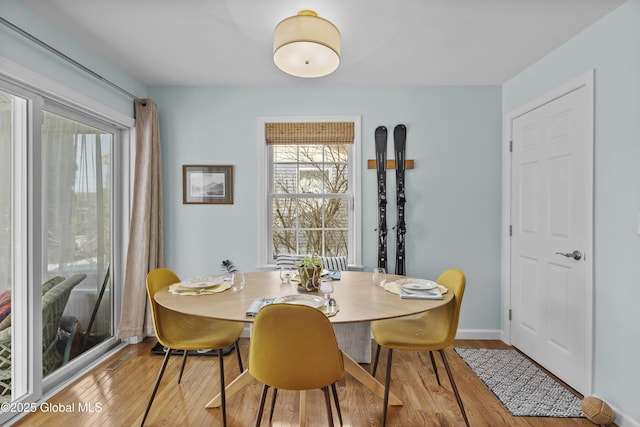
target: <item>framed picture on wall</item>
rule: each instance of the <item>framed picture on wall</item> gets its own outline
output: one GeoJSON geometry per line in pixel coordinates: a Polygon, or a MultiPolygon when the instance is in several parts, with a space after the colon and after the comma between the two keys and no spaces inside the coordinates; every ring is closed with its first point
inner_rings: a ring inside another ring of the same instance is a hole
{"type": "Polygon", "coordinates": [[[233,165],[183,165],[183,204],[233,204],[233,165]]]}

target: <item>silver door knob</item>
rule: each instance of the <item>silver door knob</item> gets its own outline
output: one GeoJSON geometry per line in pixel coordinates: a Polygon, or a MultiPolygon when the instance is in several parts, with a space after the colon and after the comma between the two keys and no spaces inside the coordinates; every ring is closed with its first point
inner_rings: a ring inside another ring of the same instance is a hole
{"type": "Polygon", "coordinates": [[[576,260],[580,260],[582,257],[581,251],[575,250],[574,251],[570,253],[565,253],[557,252],[555,253],[566,257],[575,259],[576,260]]]}

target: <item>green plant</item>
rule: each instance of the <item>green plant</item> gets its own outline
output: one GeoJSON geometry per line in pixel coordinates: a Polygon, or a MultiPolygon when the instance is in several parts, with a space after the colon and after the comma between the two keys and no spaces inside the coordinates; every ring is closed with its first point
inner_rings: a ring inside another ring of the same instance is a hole
{"type": "Polygon", "coordinates": [[[221,264],[221,268],[225,271],[230,274],[237,271],[236,267],[234,265],[231,260],[226,259],[228,260],[223,260],[221,264]]]}
{"type": "Polygon", "coordinates": [[[300,279],[300,286],[306,290],[311,291],[317,288],[324,264],[320,256],[313,254],[313,255],[305,257],[296,262],[296,266],[298,267],[300,279]]]}

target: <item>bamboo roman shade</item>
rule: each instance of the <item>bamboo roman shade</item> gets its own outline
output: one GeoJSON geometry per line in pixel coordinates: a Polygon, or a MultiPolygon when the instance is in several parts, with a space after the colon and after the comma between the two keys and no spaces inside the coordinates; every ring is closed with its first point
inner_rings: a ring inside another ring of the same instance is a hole
{"type": "Polygon", "coordinates": [[[354,122],[318,122],[296,123],[288,122],[286,123],[265,123],[265,130],[266,142],[268,145],[275,144],[352,144],[354,141],[354,122]]]}

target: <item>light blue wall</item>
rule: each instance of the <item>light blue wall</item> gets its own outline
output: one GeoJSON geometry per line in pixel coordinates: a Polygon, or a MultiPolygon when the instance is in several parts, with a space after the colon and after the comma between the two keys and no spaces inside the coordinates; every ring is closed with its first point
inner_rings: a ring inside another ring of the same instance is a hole
{"type": "Polygon", "coordinates": [[[638,234],[640,203],[640,0],[631,0],[583,32],[512,79],[503,86],[503,111],[507,113],[591,69],[595,70],[595,250],[594,256],[595,284],[595,393],[640,423],[640,369],[637,362],[640,351],[640,317],[638,309],[640,298],[640,238],[638,234]]]}
{"type": "MultiPolygon", "coordinates": [[[[0,56],[42,75],[101,103],[123,114],[133,116],[133,103],[131,98],[118,92],[106,84],[77,68],[14,31],[0,24],[0,56]]],[[[98,56],[83,45],[15,0],[0,0],[0,16],[70,57],[81,64],[140,98],[146,97],[147,88],[139,82],[113,65],[98,56]]]]}
{"type": "MultiPolygon", "coordinates": [[[[640,375],[636,360],[640,352],[638,304],[640,300],[640,238],[637,234],[640,205],[640,77],[640,0],[632,0],[500,87],[324,87],[316,82],[308,87],[235,87],[147,88],[14,0],[1,0],[0,15],[33,34],[140,97],[150,96],[159,104],[164,168],[167,264],[184,276],[217,273],[221,259],[229,258],[246,271],[257,266],[255,242],[258,198],[257,117],[264,115],[361,115],[363,136],[362,185],[364,268],[372,269],[376,252],[376,200],[375,171],[366,169],[366,160],[373,157],[373,130],[379,125],[407,124],[408,130],[407,157],[416,160],[416,169],[407,172],[408,274],[432,278],[451,265],[465,269],[469,280],[460,325],[462,329],[500,329],[501,116],[590,69],[596,69],[595,260],[595,392],[635,420],[640,420],[640,402],[637,391],[640,375]],[[235,203],[231,205],[182,205],[181,170],[182,164],[235,164],[235,203]]],[[[0,56],[37,72],[125,114],[133,115],[132,101],[0,25],[0,56]]],[[[391,208],[388,224],[396,223],[391,208]]],[[[391,173],[387,176],[391,187],[394,181],[391,173]]]]}
{"type": "MultiPolygon", "coordinates": [[[[374,129],[383,124],[391,131],[396,124],[403,123],[407,126],[407,158],[415,160],[416,169],[407,171],[407,274],[435,278],[445,268],[454,266],[462,269],[468,274],[468,286],[462,310],[461,327],[467,329],[500,329],[501,94],[500,87],[329,87],[300,85],[296,87],[150,87],[150,96],[158,103],[163,157],[165,225],[166,231],[166,262],[181,275],[218,274],[222,260],[229,258],[240,268],[247,271],[254,270],[258,264],[256,242],[258,227],[258,191],[257,122],[259,116],[294,115],[358,115],[362,117],[362,194],[358,194],[363,205],[363,261],[366,270],[371,270],[376,262],[377,189],[375,170],[366,169],[366,160],[374,158],[374,129]],[[183,164],[234,164],[234,205],[182,205],[181,168],[183,164]]],[[[395,225],[395,209],[390,209],[388,220],[390,226],[395,225]]],[[[395,268],[395,251],[391,248],[389,267],[395,268]]],[[[395,174],[388,172],[388,186],[395,186],[395,174]]],[[[392,140],[390,136],[388,156],[393,159],[392,140]]],[[[395,189],[388,192],[390,200],[395,200],[395,189]]]]}
{"type": "MultiPolygon", "coordinates": [[[[499,255],[500,251],[500,132],[501,96],[499,87],[325,87],[317,81],[298,87],[147,88],[15,0],[3,0],[0,4],[0,14],[6,19],[140,97],[151,95],[159,105],[164,160],[167,249],[167,263],[183,275],[217,272],[221,259],[230,258],[244,270],[253,270],[257,264],[255,242],[258,215],[257,134],[257,117],[265,115],[362,115],[363,145],[363,182],[361,198],[363,205],[363,261],[367,270],[374,266],[376,253],[376,198],[375,171],[366,169],[366,158],[373,158],[373,130],[382,123],[391,129],[400,122],[408,126],[408,157],[416,160],[416,169],[407,172],[407,268],[409,274],[435,278],[445,267],[456,266],[464,269],[470,279],[460,326],[469,329],[500,329],[499,255]],[[181,165],[194,163],[235,164],[235,203],[230,206],[196,206],[181,204],[181,165]]],[[[38,73],[120,112],[133,116],[131,100],[7,28],[0,26],[0,56],[38,73]]],[[[388,224],[395,224],[395,210],[390,207],[388,224]]],[[[395,180],[389,172],[390,186],[395,180]]],[[[390,246],[395,241],[390,233],[390,246]]]]}

